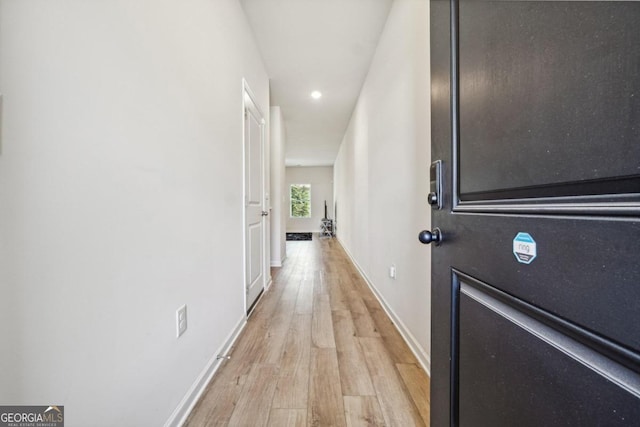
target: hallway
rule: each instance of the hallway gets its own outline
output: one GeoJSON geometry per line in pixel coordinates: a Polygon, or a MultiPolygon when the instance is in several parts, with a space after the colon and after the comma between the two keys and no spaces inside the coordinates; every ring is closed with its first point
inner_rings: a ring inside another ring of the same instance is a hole
{"type": "Polygon", "coordinates": [[[203,394],[186,423],[189,427],[221,425],[244,426],[302,426],[306,425],[345,426],[383,425],[394,426],[429,425],[429,379],[408,347],[336,239],[321,239],[314,235],[314,241],[287,242],[287,259],[283,267],[274,272],[274,283],[262,298],[230,354],[230,359],[224,362],[203,394]]]}

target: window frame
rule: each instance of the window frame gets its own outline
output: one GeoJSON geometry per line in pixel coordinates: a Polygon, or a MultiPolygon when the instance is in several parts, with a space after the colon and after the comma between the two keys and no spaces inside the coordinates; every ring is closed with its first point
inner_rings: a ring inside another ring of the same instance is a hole
{"type": "Polygon", "coordinates": [[[312,218],[312,209],[311,183],[298,184],[300,183],[293,183],[289,185],[289,217],[292,219],[308,219],[312,218]],[[308,216],[293,216],[293,204],[292,189],[295,187],[308,187],[308,216]]]}

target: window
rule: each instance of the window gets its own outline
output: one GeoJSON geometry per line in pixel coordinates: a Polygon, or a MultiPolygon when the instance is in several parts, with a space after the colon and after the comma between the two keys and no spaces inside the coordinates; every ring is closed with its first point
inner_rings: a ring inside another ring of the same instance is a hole
{"type": "Polygon", "coordinates": [[[311,218],[311,205],[310,184],[292,184],[290,187],[290,216],[293,218],[311,218]]]}

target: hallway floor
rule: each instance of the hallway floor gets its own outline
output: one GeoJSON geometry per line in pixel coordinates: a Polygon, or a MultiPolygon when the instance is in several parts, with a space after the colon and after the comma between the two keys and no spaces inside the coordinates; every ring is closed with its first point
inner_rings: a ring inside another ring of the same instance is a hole
{"type": "Polygon", "coordinates": [[[337,240],[315,236],[312,241],[287,242],[287,259],[283,267],[274,271],[273,285],[258,304],[232,351],[230,360],[224,361],[185,424],[190,427],[227,425],[234,426],[414,426],[429,425],[429,379],[372,293],[347,256],[337,240]]]}

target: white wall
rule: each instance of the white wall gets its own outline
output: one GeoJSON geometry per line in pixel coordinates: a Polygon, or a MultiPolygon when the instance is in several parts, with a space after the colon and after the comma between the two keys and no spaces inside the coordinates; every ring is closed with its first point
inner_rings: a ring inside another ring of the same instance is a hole
{"type": "Polygon", "coordinates": [[[286,220],[288,216],[288,209],[287,194],[285,191],[285,155],[286,135],[283,117],[279,106],[272,106],[270,111],[271,125],[271,136],[270,140],[271,148],[271,186],[270,203],[271,209],[270,213],[271,231],[271,266],[277,267],[281,266],[286,256],[286,220]]]}
{"type": "Polygon", "coordinates": [[[324,202],[326,199],[327,205],[328,215],[331,219],[333,216],[332,205],[333,207],[333,167],[329,166],[323,166],[319,167],[286,167],[286,198],[287,202],[285,214],[287,218],[286,232],[321,232],[321,219],[324,218],[324,202]],[[311,218],[290,218],[290,184],[311,184],[311,218]]]}
{"type": "Polygon", "coordinates": [[[430,317],[430,248],[417,241],[418,231],[430,227],[430,209],[426,199],[428,189],[430,153],[429,13],[427,0],[395,0],[368,75],[341,146],[335,165],[336,202],[338,206],[337,228],[338,238],[392,312],[400,328],[420,357],[424,365],[429,369],[430,317]],[[396,265],[397,279],[389,278],[388,267],[396,265]]]}
{"type": "Polygon", "coordinates": [[[243,317],[243,224],[242,77],[247,79],[269,121],[268,78],[238,0],[142,1],[31,0],[21,1],[0,0],[0,91],[4,96],[3,148],[0,157],[0,365],[0,401],[4,404],[65,404],[67,426],[158,426],[166,422],[243,317]],[[189,328],[179,340],[175,336],[175,310],[187,303],[189,328]]]}

